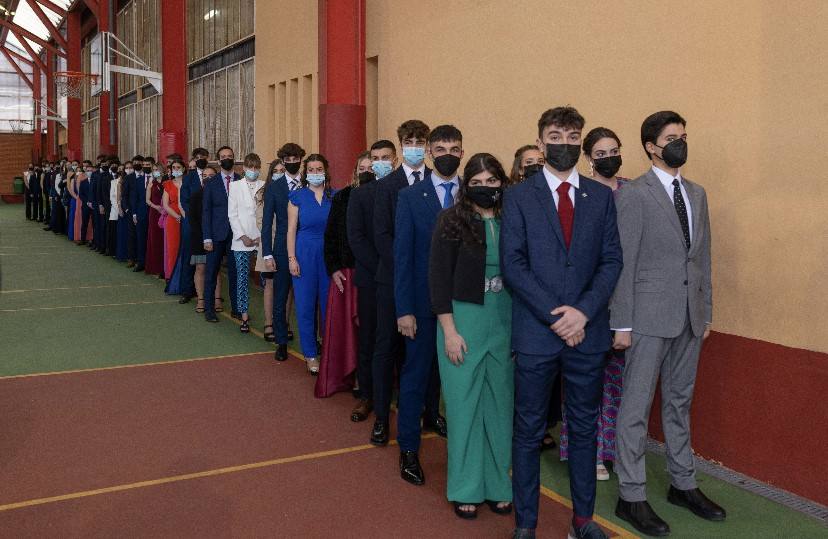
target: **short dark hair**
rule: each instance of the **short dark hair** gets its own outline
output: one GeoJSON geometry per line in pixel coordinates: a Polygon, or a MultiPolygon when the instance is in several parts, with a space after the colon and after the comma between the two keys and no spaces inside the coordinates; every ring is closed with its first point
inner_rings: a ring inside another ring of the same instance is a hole
{"type": "Polygon", "coordinates": [[[156,162],[155,158],[151,156],[144,156],[142,160],[143,161],[148,161],[152,163],[153,164],[157,163],[156,162]]]}
{"type": "Polygon", "coordinates": [[[457,141],[462,142],[462,134],[459,129],[452,125],[439,125],[430,132],[427,139],[428,144],[430,145],[437,142],[442,142],[457,141]]]}
{"type": "Polygon", "coordinates": [[[234,153],[233,154],[235,157],[235,153],[234,151],[230,146],[224,145],[219,148],[216,152],[216,157],[218,160],[220,153],[224,150],[229,150],[234,153]]]}
{"type": "Polygon", "coordinates": [[[401,144],[407,138],[423,139],[427,139],[430,131],[429,126],[420,120],[413,119],[404,122],[398,127],[397,132],[398,139],[401,144]]]}
{"type": "Polygon", "coordinates": [[[91,166],[93,164],[91,160],[87,159],[86,159],[82,161],[83,166],[84,165],[89,165],[91,166]]]}
{"type": "Polygon", "coordinates": [[[542,138],[544,129],[552,125],[564,128],[582,130],[585,124],[584,117],[573,107],[568,105],[566,106],[556,107],[548,110],[543,113],[538,121],[538,136],[542,138]]]}
{"type": "Polygon", "coordinates": [[[206,158],[209,157],[209,152],[205,148],[199,147],[194,149],[193,149],[191,153],[191,157],[195,159],[196,158],[200,156],[202,156],[206,158]]]}
{"type": "Polygon", "coordinates": [[[395,144],[391,141],[386,139],[382,139],[377,141],[372,144],[369,150],[370,151],[378,150],[386,148],[390,149],[396,154],[397,150],[395,144]]]}
{"type": "Polygon", "coordinates": [[[133,162],[141,162],[145,159],[144,158],[142,155],[138,154],[139,155],[135,155],[132,159],[133,162]]]}
{"type": "Polygon", "coordinates": [[[166,159],[169,161],[183,161],[183,157],[178,153],[172,153],[168,155],[167,154],[166,159]]]}
{"type": "Polygon", "coordinates": [[[105,154],[100,154],[95,158],[100,161],[101,161],[107,157],[105,154]]]}
{"type": "Polygon", "coordinates": [[[643,122],[641,128],[641,143],[648,158],[652,161],[652,155],[646,150],[646,143],[649,142],[655,144],[658,138],[666,126],[672,124],[680,124],[686,127],[686,120],[677,113],[672,111],[661,111],[650,115],[643,122]]]}
{"type": "Polygon", "coordinates": [[[622,144],[615,132],[608,128],[602,127],[597,127],[589,131],[589,132],[583,140],[582,146],[583,146],[583,154],[589,157],[594,146],[601,138],[611,138],[615,140],[620,148],[622,144]]]}
{"type": "Polygon", "coordinates": [[[277,157],[283,160],[287,157],[296,157],[300,159],[305,158],[306,152],[301,146],[297,144],[292,142],[288,142],[283,145],[277,152],[277,157]]]}

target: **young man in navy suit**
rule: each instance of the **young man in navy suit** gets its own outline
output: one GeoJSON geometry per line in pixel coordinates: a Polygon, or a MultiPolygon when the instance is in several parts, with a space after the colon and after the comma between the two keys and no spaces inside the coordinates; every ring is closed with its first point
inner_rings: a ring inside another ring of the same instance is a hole
{"type": "Polygon", "coordinates": [[[398,331],[405,337],[406,355],[400,376],[400,389],[398,419],[398,441],[400,448],[400,472],[403,479],[415,485],[423,485],[425,478],[418,456],[421,433],[420,422],[430,384],[439,384],[436,347],[436,318],[431,307],[428,279],[429,260],[433,230],[439,213],[453,205],[459,189],[459,180],[457,173],[463,153],[461,132],[453,125],[441,125],[432,130],[428,137],[428,154],[434,165],[434,171],[427,171],[422,181],[400,191],[395,219],[394,258],[394,289],[398,331]]]}
{"type": "Polygon", "coordinates": [[[131,194],[135,187],[136,181],[139,176],[143,177],[143,156],[137,154],[125,167],[125,177],[122,183],[121,194],[121,207],[127,222],[127,268],[132,268],[135,266],[137,257],[136,252],[136,246],[137,242],[136,233],[136,228],[132,218],[131,201],[131,194]]]}
{"type": "Polygon", "coordinates": [[[534,537],[538,511],[541,443],[545,430],[552,383],[560,370],[564,381],[566,413],[569,425],[569,471],[574,516],[568,537],[598,539],[607,537],[593,521],[596,481],[596,427],[606,353],[610,346],[608,303],[622,268],[622,256],[611,189],[578,174],[576,166],[580,153],[584,119],[573,107],[558,107],[544,112],[539,121],[537,146],[545,152],[545,167],[505,193],[501,234],[502,273],[513,294],[512,344],[515,351],[515,408],[513,442],[513,484],[516,527],[514,537],[525,538],[534,537]]]}
{"type": "Polygon", "coordinates": [[[156,160],[152,157],[145,156],[141,164],[142,168],[142,176],[137,176],[130,192],[130,206],[131,218],[136,231],[136,241],[135,245],[136,261],[134,272],[140,272],[144,271],[144,267],[146,254],[148,227],[148,206],[146,202],[146,191],[149,187],[152,180],[151,176],[152,168],[156,160]]]}
{"type": "Polygon", "coordinates": [[[302,147],[295,143],[286,143],[277,152],[277,157],[281,159],[286,169],[284,177],[268,183],[265,193],[262,226],[262,252],[268,271],[273,273],[273,291],[274,297],[273,306],[274,335],[277,346],[274,357],[276,361],[287,361],[288,323],[287,302],[292,282],[291,276],[288,270],[287,237],[288,218],[287,213],[289,192],[301,188],[300,168],[302,159],[306,153],[302,147]],[[274,239],[273,232],[274,225],[276,230],[274,239]]]}
{"type": "Polygon", "coordinates": [[[205,321],[216,323],[218,319],[215,308],[215,294],[216,282],[221,266],[222,260],[226,255],[229,291],[233,317],[241,317],[236,308],[236,265],[230,249],[232,237],[228,214],[228,204],[229,182],[239,180],[239,175],[234,172],[235,161],[233,149],[223,145],[216,154],[221,166],[221,171],[204,184],[203,193],[202,221],[203,241],[204,248],[207,253],[207,260],[204,290],[205,312],[205,321]]]}
{"type": "MultiPolygon", "coordinates": [[[[394,294],[394,254],[395,218],[398,196],[401,190],[422,180],[431,171],[424,163],[429,126],[419,120],[408,120],[399,126],[397,133],[403,155],[403,164],[377,182],[373,212],[373,229],[374,243],[378,256],[378,263],[375,277],[376,285],[377,321],[375,347],[372,367],[375,420],[370,439],[371,444],[381,446],[387,445],[389,440],[389,412],[394,380],[395,365],[400,365],[403,354],[403,340],[398,328],[394,294]]],[[[442,435],[446,435],[445,419],[439,415],[439,381],[429,388],[425,411],[426,427],[442,435]]]]}

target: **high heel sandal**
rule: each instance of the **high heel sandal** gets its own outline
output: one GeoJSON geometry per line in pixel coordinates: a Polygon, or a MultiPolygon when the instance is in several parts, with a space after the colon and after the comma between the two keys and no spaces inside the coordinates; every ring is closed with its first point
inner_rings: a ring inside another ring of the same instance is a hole
{"type": "Polygon", "coordinates": [[[509,515],[512,511],[512,504],[510,501],[507,505],[500,507],[499,504],[504,502],[486,500],[485,502],[494,513],[501,515],[509,515]]]}
{"type": "Polygon", "coordinates": [[[457,502],[453,502],[454,510],[455,514],[459,517],[466,520],[472,520],[477,518],[477,504],[457,502]],[[460,509],[465,506],[472,506],[475,508],[472,511],[460,509]]]}
{"type": "Polygon", "coordinates": [[[264,326],[264,340],[267,342],[275,342],[275,334],[273,330],[273,326],[274,325],[270,324],[264,326]],[[270,328],[269,332],[268,328],[270,328]]]}
{"type": "Polygon", "coordinates": [[[222,312],[224,311],[223,306],[223,298],[219,297],[220,298],[215,298],[215,309],[214,307],[215,312],[222,312]]]}
{"type": "Polygon", "coordinates": [[[320,364],[319,359],[315,358],[311,358],[306,360],[306,367],[309,373],[313,376],[317,376],[319,372],[320,364]]]}
{"type": "Polygon", "coordinates": [[[249,322],[249,318],[247,319],[242,319],[240,327],[240,331],[243,333],[249,333],[250,331],[249,322]]]}
{"type": "Polygon", "coordinates": [[[195,310],[195,312],[200,314],[205,312],[204,302],[204,298],[198,298],[197,300],[197,304],[195,310]]]}

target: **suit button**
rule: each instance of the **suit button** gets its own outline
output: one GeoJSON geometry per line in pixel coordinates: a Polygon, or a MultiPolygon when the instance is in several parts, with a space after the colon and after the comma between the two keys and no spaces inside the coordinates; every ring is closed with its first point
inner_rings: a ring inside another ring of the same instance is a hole
{"type": "Polygon", "coordinates": [[[570,262],[567,262],[566,265],[566,267],[571,267],[574,265],[570,262]]]}
{"type": "Polygon", "coordinates": [[[688,281],[686,279],[683,284],[686,286],[688,285],[688,281]]]}

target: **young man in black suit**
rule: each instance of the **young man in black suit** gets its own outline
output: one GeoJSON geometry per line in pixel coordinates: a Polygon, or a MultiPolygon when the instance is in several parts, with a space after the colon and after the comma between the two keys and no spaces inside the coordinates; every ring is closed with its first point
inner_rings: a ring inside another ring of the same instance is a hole
{"type": "MultiPolygon", "coordinates": [[[[403,353],[403,340],[398,328],[394,292],[394,248],[396,203],[399,191],[423,179],[429,170],[424,163],[427,138],[430,130],[427,124],[419,120],[408,120],[398,127],[397,133],[403,155],[403,164],[378,182],[374,205],[373,226],[374,242],[378,255],[378,263],[376,275],[377,327],[373,363],[373,383],[376,420],[373,427],[370,440],[375,445],[387,445],[389,438],[388,421],[395,363],[399,364],[403,353]]],[[[445,419],[439,415],[439,382],[430,384],[426,400],[424,428],[434,431],[443,436],[447,435],[445,419]]]]}
{"type": "Polygon", "coordinates": [[[355,284],[358,288],[359,348],[357,375],[360,391],[360,399],[351,414],[351,420],[355,422],[364,421],[373,409],[374,396],[373,379],[373,358],[376,335],[377,312],[375,276],[378,262],[378,254],[374,244],[373,223],[373,211],[378,181],[392,172],[397,163],[396,146],[390,140],[381,140],[374,143],[370,149],[373,170],[376,180],[352,190],[348,204],[346,223],[348,242],[356,262],[355,275],[355,284]]]}

